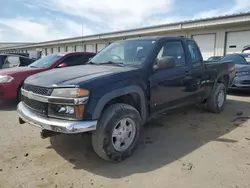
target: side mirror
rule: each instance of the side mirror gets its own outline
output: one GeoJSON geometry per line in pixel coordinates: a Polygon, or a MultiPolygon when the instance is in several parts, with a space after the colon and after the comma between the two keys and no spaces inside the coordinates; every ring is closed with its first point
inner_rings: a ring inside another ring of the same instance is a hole
{"type": "Polygon", "coordinates": [[[162,70],[166,69],[175,68],[176,66],[175,59],[171,56],[164,56],[166,57],[162,57],[157,60],[157,65],[153,67],[157,70],[162,70]]]}
{"type": "Polygon", "coordinates": [[[67,64],[66,63],[62,63],[57,66],[58,68],[62,68],[67,67],[67,64]]]}

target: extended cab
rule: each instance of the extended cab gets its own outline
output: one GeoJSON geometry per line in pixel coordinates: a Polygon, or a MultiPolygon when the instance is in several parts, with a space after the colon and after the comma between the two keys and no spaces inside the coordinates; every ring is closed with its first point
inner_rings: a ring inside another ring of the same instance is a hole
{"type": "Polygon", "coordinates": [[[230,85],[234,76],[234,71],[229,72],[229,66],[234,66],[227,62],[204,64],[201,53],[195,41],[191,39],[182,37],[145,37],[126,40],[113,43],[100,52],[84,66],[80,67],[65,68],[64,70],[53,70],[32,76],[25,80],[22,90],[22,100],[18,106],[19,120],[21,124],[26,122],[40,128],[42,139],[59,133],[70,134],[92,132],[92,144],[95,151],[102,158],[109,161],[121,161],[130,155],[138,142],[141,126],[151,118],[167,110],[188,104],[205,103],[210,112],[218,113],[222,111],[226,101],[227,89],[230,85]]]}
{"type": "Polygon", "coordinates": [[[21,90],[21,88],[25,79],[30,76],[34,74],[56,68],[71,67],[69,66],[83,65],[91,58],[95,55],[94,53],[78,52],[73,52],[71,53],[61,53],[49,55],[42,58],[34,62],[27,67],[17,67],[5,69],[0,70],[0,100],[16,99],[20,100],[21,90]]]}

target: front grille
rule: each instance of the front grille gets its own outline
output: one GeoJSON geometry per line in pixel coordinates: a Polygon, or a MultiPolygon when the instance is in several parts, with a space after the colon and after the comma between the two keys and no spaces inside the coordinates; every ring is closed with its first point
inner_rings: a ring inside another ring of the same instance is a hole
{"type": "Polygon", "coordinates": [[[28,98],[24,96],[22,96],[22,100],[26,106],[27,106],[37,113],[40,113],[38,114],[46,116],[47,114],[48,104],[46,103],[41,102],[34,100],[28,98]]]}
{"type": "Polygon", "coordinates": [[[240,83],[242,84],[250,84],[250,80],[245,80],[240,83]]]}
{"type": "Polygon", "coordinates": [[[50,88],[41,87],[27,84],[24,84],[23,87],[23,89],[27,90],[25,91],[30,91],[37,94],[48,96],[50,96],[52,92],[52,89],[50,88]]]}

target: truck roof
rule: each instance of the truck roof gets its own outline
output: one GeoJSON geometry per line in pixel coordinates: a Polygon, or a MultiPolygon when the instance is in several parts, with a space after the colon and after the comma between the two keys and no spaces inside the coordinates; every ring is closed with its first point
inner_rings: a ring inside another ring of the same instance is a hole
{"type": "Polygon", "coordinates": [[[126,39],[127,40],[153,40],[168,39],[189,39],[183,36],[150,36],[148,37],[141,37],[126,39]]]}

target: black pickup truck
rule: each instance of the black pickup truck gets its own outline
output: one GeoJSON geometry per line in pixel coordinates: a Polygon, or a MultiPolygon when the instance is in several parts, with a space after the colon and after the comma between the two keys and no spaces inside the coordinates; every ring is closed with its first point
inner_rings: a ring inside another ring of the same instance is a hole
{"type": "Polygon", "coordinates": [[[18,105],[19,122],[22,124],[26,122],[40,128],[42,139],[59,133],[68,134],[92,132],[92,144],[95,151],[102,158],[109,161],[120,161],[131,155],[138,141],[140,131],[143,124],[153,117],[170,109],[189,104],[206,103],[208,111],[218,113],[222,111],[226,100],[227,90],[234,77],[234,65],[228,62],[213,63],[205,64],[200,51],[195,41],[191,39],[182,37],[144,37],[119,41],[109,45],[89,61],[87,65],[48,71],[31,76],[25,80],[22,90],[22,100],[18,105]]]}

